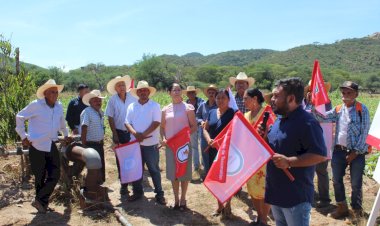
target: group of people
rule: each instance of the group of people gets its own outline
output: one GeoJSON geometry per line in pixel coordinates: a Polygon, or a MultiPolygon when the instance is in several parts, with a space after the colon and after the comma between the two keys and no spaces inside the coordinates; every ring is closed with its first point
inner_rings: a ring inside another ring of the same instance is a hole
{"type": "MultiPolygon", "coordinates": [[[[157,91],[145,81],[139,81],[136,88],[131,87],[131,79],[128,75],[112,79],[107,85],[107,90],[111,95],[104,114],[101,109],[104,97],[99,90],[89,90],[88,86],[82,84],[78,86],[78,96],[69,103],[66,116],[67,123],[73,134],[81,135],[82,145],[96,149],[102,160],[102,181],[106,181],[104,154],[104,139],[105,133],[104,116],[108,116],[108,121],[112,134],[112,140],[115,145],[124,144],[136,139],[140,144],[143,164],[146,164],[154,185],[155,199],[158,204],[166,205],[159,166],[159,145],[166,147],[166,178],[171,181],[175,201],[169,207],[176,210],[187,210],[186,195],[193,170],[198,171],[203,164],[204,178],[217,156],[217,151],[214,139],[229,123],[237,110],[241,111],[249,122],[254,124],[263,112],[265,102],[270,105],[278,118],[270,128],[259,127],[258,132],[264,138],[275,153],[270,161],[260,169],[247,181],[247,189],[259,216],[253,225],[267,225],[267,217],[271,209],[277,225],[309,225],[311,205],[314,201],[314,189],[313,180],[317,165],[319,198],[318,207],[322,207],[330,203],[328,188],[327,151],[320,122],[331,121],[336,123],[336,132],[332,157],[333,181],[337,209],[332,213],[332,217],[337,218],[348,216],[348,211],[343,182],[346,167],[350,166],[352,189],[352,208],[357,212],[362,211],[362,177],[364,169],[364,156],[368,149],[364,141],[369,129],[369,114],[367,108],[355,100],[360,91],[356,83],[348,81],[340,86],[343,104],[322,115],[312,106],[302,104],[310,102],[308,87],[298,78],[288,78],[277,81],[272,92],[265,95],[257,88],[252,88],[256,80],[242,72],[230,79],[230,84],[235,87],[236,95],[231,97],[227,89],[219,89],[212,84],[203,89],[207,102],[196,96],[201,90],[189,85],[185,90],[179,83],[172,83],[167,90],[172,102],[161,109],[159,104],[150,99],[157,91]],[[190,127],[191,136],[186,173],[178,179],[175,174],[175,157],[166,142],[185,127],[190,127]],[[283,169],[288,169],[296,180],[292,181],[284,174],[283,169]],[[231,98],[235,99],[238,109],[233,109],[229,104],[231,98]],[[188,97],[187,101],[182,100],[184,95],[188,97]],[[312,111],[305,111],[308,106],[312,111]]],[[[16,115],[16,130],[20,136],[24,145],[29,146],[31,166],[35,179],[36,196],[32,204],[41,214],[51,210],[48,206],[48,200],[58,181],[60,173],[59,155],[55,142],[60,131],[67,140],[69,135],[66,125],[62,105],[57,99],[64,85],[58,85],[51,79],[37,89],[37,100],[33,101],[16,115]],[[27,133],[25,127],[25,121],[29,121],[27,133]]],[[[128,201],[134,201],[143,197],[142,179],[131,183],[133,194],[129,195],[128,184],[121,184],[120,195],[128,195],[128,201]]],[[[224,203],[219,203],[212,216],[231,215],[231,199],[224,203]]],[[[120,166],[116,155],[116,161],[120,177],[120,166]]]]}

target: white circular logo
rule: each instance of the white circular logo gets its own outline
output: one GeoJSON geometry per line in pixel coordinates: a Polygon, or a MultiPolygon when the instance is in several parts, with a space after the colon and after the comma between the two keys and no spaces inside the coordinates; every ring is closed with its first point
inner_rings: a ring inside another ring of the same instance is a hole
{"type": "Polygon", "coordinates": [[[242,170],[244,163],[244,159],[240,151],[232,144],[230,144],[230,147],[227,166],[227,175],[229,176],[233,176],[237,174],[242,170]]]}
{"type": "Polygon", "coordinates": [[[136,162],[133,157],[128,157],[130,158],[125,158],[123,162],[123,168],[125,171],[129,171],[133,169],[136,165],[136,162]]]}
{"type": "Polygon", "coordinates": [[[187,161],[188,160],[188,156],[190,152],[188,143],[187,143],[181,147],[177,149],[177,157],[178,161],[182,163],[187,161]]]}

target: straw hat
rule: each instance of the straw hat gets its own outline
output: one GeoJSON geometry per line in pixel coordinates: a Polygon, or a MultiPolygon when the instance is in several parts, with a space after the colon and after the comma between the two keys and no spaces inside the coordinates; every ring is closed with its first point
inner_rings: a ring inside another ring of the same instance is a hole
{"type": "Polygon", "coordinates": [[[200,90],[199,88],[195,88],[195,86],[187,86],[186,90],[182,90],[182,94],[185,95],[188,93],[186,92],[196,92],[197,94],[201,91],[200,90]]]}
{"type": "Polygon", "coordinates": [[[129,75],[126,75],[122,77],[120,76],[118,76],[111,80],[107,83],[107,91],[112,95],[117,93],[115,89],[115,85],[119,82],[124,81],[126,85],[127,89],[131,86],[131,79],[129,75]]]}
{"type": "Polygon", "coordinates": [[[255,83],[255,79],[251,77],[249,77],[244,73],[246,72],[239,72],[239,74],[235,77],[237,78],[233,77],[230,77],[229,80],[230,83],[233,87],[237,81],[247,81],[248,83],[248,87],[250,87],[255,83]]]}
{"type": "Polygon", "coordinates": [[[264,99],[265,102],[269,105],[271,105],[271,99],[273,95],[273,93],[275,90],[275,88],[273,88],[272,92],[270,92],[266,94],[263,95],[264,99]]]}
{"type": "Polygon", "coordinates": [[[140,81],[139,81],[136,88],[132,88],[130,92],[131,95],[137,98],[140,98],[137,95],[137,90],[145,88],[149,89],[150,92],[149,97],[153,96],[155,94],[156,90],[154,87],[149,86],[148,82],[143,80],[142,80],[140,81]]]}
{"type": "Polygon", "coordinates": [[[218,89],[214,84],[211,84],[203,90],[203,92],[207,97],[208,93],[208,90],[212,89],[216,91],[217,93],[218,89]]]}
{"type": "MultiPolygon", "coordinates": [[[[306,93],[310,91],[311,84],[311,80],[309,80],[308,85],[307,84],[304,88],[304,93],[306,96],[306,93]]],[[[324,82],[324,87],[325,85],[326,92],[329,92],[331,88],[331,83],[329,82],[324,82]]]]}
{"type": "Polygon", "coordinates": [[[84,95],[82,99],[82,101],[85,105],[90,106],[90,103],[89,102],[92,98],[97,97],[104,100],[105,96],[101,96],[101,94],[100,90],[92,90],[91,92],[84,95]]]}
{"type": "Polygon", "coordinates": [[[50,88],[55,87],[57,88],[59,93],[63,91],[64,85],[57,85],[54,79],[49,79],[47,82],[38,88],[36,94],[38,99],[43,99],[45,97],[44,94],[45,90],[49,89],[50,88]]]}

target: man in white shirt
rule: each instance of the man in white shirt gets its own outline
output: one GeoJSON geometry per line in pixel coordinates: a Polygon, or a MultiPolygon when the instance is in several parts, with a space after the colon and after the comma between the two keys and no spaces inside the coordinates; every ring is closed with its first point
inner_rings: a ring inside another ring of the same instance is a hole
{"type": "Polygon", "coordinates": [[[105,132],[104,121],[104,117],[103,113],[101,109],[102,105],[102,101],[105,97],[101,96],[101,92],[98,90],[92,90],[91,92],[84,95],[82,99],[85,105],[90,106],[83,110],[80,117],[81,133],[81,139],[82,143],[85,147],[89,147],[95,149],[99,154],[101,158],[102,164],[102,179],[105,183],[105,170],[104,147],[104,136],[105,132]]]}
{"type": "MultiPolygon", "coordinates": [[[[146,163],[154,184],[156,196],[156,202],[162,205],[166,204],[161,184],[161,176],[159,166],[159,152],[158,148],[159,138],[159,126],[161,122],[161,112],[159,104],[149,99],[156,91],[155,87],[150,87],[146,81],[139,81],[137,88],[131,90],[131,94],[138,97],[138,102],[129,105],[125,122],[126,127],[133,136],[140,142],[143,164],[146,163]]],[[[135,201],[143,196],[142,177],[140,180],[133,182],[133,195],[129,197],[128,201],[135,201]]]]}
{"type": "MultiPolygon", "coordinates": [[[[112,95],[109,100],[106,108],[105,115],[108,116],[108,121],[112,132],[112,136],[114,144],[116,145],[128,143],[131,139],[130,133],[125,127],[124,123],[126,116],[126,112],[129,105],[137,101],[137,99],[130,94],[127,90],[131,85],[131,81],[130,76],[126,75],[122,77],[118,76],[108,82],[107,87],[107,91],[112,95]]],[[[121,184],[120,194],[125,195],[129,193],[127,188],[127,184],[121,184]]],[[[119,162],[116,155],[115,156],[120,180],[120,169],[119,162]]]]}
{"type": "Polygon", "coordinates": [[[35,199],[32,204],[38,211],[38,213],[45,213],[54,210],[48,207],[49,198],[53,191],[60,177],[60,162],[59,153],[55,143],[58,139],[58,131],[63,132],[66,142],[68,137],[68,131],[66,127],[61,103],[57,101],[58,95],[63,89],[64,85],[57,85],[53,79],[49,79],[45,84],[38,88],[37,93],[38,100],[34,100],[16,115],[16,131],[22,140],[22,144],[29,147],[29,155],[31,166],[31,170],[35,177],[35,186],[36,194],[35,199]],[[27,133],[25,129],[25,121],[29,121],[27,133]]]}

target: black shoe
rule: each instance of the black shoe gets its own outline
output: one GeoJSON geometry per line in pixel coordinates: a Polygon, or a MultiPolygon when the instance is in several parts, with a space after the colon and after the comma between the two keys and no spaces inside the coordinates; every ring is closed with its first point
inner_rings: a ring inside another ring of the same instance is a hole
{"type": "Polygon", "coordinates": [[[45,214],[47,212],[46,208],[42,206],[42,205],[38,200],[34,200],[31,205],[37,209],[38,210],[38,214],[39,213],[45,214]]]}
{"type": "Polygon", "coordinates": [[[166,205],[166,201],[164,197],[165,196],[156,196],[156,198],[155,198],[157,203],[161,205],[166,205]]]}
{"type": "Polygon", "coordinates": [[[316,208],[324,208],[330,206],[330,202],[328,201],[318,201],[316,204],[316,208]]]}
{"type": "Polygon", "coordinates": [[[142,198],[143,195],[141,194],[134,194],[130,196],[129,196],[127,200],[130,202],[133,202],[137,200],[142,198]]]}
{"type": "Polygon", "coordinates": [[[129,193],[128,189],[127,184],[122,184],[120,190],[120,195],[124,196],[122,195],[128,195],[129,193]]]}

